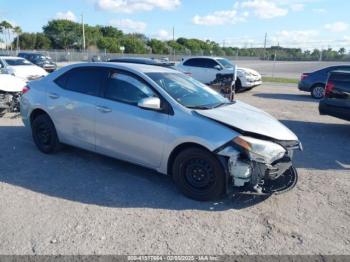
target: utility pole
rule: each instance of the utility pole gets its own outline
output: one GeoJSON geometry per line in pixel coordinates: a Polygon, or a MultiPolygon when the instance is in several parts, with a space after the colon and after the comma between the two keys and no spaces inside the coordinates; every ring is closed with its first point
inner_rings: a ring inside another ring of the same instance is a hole
{"type": "MultiPolygon", "coordinates": [[[[173,62],[175,62],[176,57],[175,50],[175,46],[173,48],[173,62]]],[[[173,31],[172,29],[173,33],[173,41],[175,45],[175,27],[173,25],[173,31]]]]}
{"type": "Polygon", "coordinates": [[[85,52],[86,46],[85,35],[85,31],[84,18],[84,14],[82,14],[82,33],[83,37],[82,42],[82,46],[83,52],[85,52]]]}
{"type": "Polygon", "coordinates": [[[264,60],[266,57],[266,52],[267,38],[267,32],[265,33],[264,46],[264,60]]]}

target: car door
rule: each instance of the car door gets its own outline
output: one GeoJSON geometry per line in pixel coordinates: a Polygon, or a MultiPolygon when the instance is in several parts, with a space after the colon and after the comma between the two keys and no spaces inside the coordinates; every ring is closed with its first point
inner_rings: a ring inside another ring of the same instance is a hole
{"type": "Polygon", "coordinates": [[[203,68],[201,65],[201,63],[200,58],[190,58],[183,63],[183,69],[186,74],[190,73],[191,76],[195,79],[199,81],[204,83],[205,79],[205,73],[203,73],[203,68]]]}
{"type": "Polygon", "coordinates": [[[96,106],[96,97],[100,92],[102,84],[108,72],[107,70],[99,67],[81,67],[72,69],[58,78],[54,82],[47,90],[47,107],[56,127],[59,137],[62,142],[77,146],[89,150],[95,150],[95,128],[96,106]]]}
{"type": "Polygon", "coordinates": [[[169,115],[164,112],[141,109],[137,105],[140,100],[147,97],[159,96],[155,90],[145,81],[139,77],[126,71],[114,70],[113,68],[110,72],[104,87],[103,98],[97,98],[96,135],[96,150],[100,153],[153,168],[159,167],[161,161],[165,139],[168,127],[169,115]]]}
{"type": "Polygon", "coordinates": [[[205,74],[206,84],[209,84],[216,80],[217,75],[219,72],[218,68],[216,68],[217,66],[221,67],[214,59],[204,58],[203,58],[201,62],[202,65],[205,70],[205,74]]]}

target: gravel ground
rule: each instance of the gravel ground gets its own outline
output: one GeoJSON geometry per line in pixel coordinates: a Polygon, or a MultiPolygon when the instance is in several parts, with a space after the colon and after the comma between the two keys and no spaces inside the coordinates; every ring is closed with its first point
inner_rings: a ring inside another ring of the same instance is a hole
{"type": "Polygon", "coordinates": [[[252,60],[238,60],[234,61],[238,66],[242,67],[246,67],[254,69],[264,76],[273,77],[278,77],[296,79],[300,79],[302,73],[313,72],[322,68],[331,66],[338,65],[350,64],[349,62],[324,62],[320,61],[312,62],[285,61],[275,61],[277,62],[272,61],[252,60]]]}
{"type": "Polygon", "coordinates": [[[350,254],[350,126],[348,122],[325,116],[319,116],[316,102],[306,94],[299,93],[295,87],[266,84],[251,91],[238,95],[239,99],[268,111],[296,132],[305,147],[305,151],[297,154],[295,163],[300,173],[300,181],[294,190],[286,194],[265,199],[248,197],[244,198],[230,197],[218,203],[199,203],[183,197],[175,188],[171,180],[150,170],[77,149],[67,148],[53,156],[42,155],[34,146],[30,135],[22,125],[20,119],[8,114],[0,120],[0,254],[350,254]]]}

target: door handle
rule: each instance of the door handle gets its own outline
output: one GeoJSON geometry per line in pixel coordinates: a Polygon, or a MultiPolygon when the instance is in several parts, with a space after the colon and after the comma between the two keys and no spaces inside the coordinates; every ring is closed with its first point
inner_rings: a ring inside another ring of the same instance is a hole
{"type": "Polygon", "coordinates": [[[113,111],[109,108],[104,106],[98,106],[96,107],[97,109],[98,110],[102,113],[109,113],[113,111]]]}
{"type": "Polygon", "coordinates": [[[49,93],[49,95],[48,96],[52,99],[58,99],[60,96],[56,93],[49,93]]]}

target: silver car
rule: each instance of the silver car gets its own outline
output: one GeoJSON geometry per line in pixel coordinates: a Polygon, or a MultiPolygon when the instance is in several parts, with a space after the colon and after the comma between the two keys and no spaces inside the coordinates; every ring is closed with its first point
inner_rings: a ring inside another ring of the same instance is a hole
{"type": "Polygon", "coordinates": [[[231,102],[205,85],[175,70],[149,65],[114,63],[85,63],[67,66],[40,80],[31,82],[24,90],[21,102],[21,113],[25,126],[31,128],[34,141],[40,151],[49,154],[56,152],[63,143],[144,166],[171,176],[180,190],[187,196],[194,199],[204,201],[217,199],[231,192],[259,194],[271,194],[292,188],[296,184],[297,174],[292,164],[293,151],[302,147],[296,135],[270,115],[258,109],[238,101],[231,102]]]}

